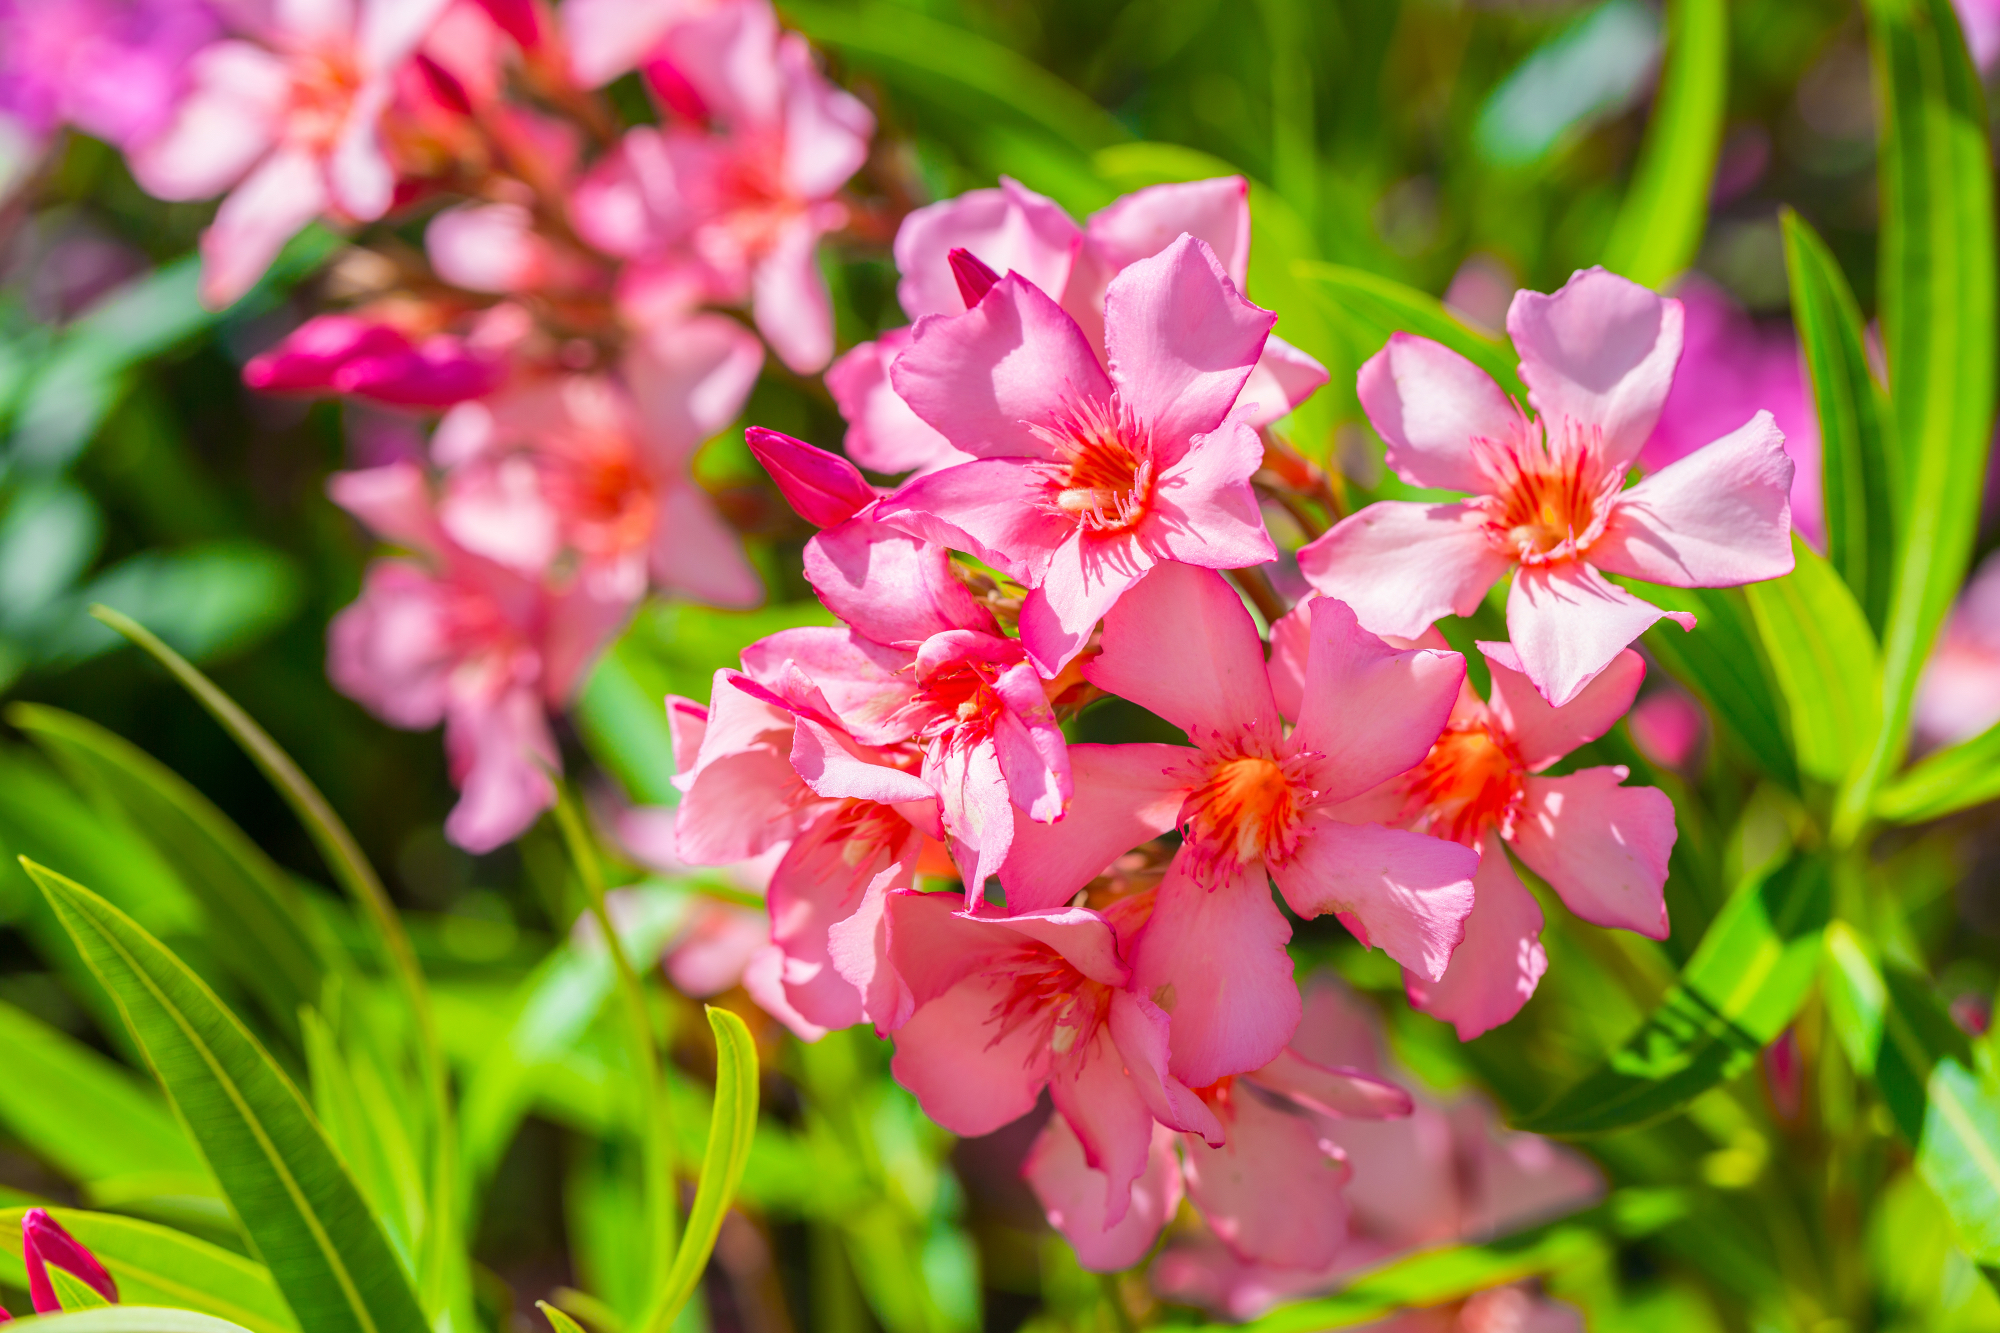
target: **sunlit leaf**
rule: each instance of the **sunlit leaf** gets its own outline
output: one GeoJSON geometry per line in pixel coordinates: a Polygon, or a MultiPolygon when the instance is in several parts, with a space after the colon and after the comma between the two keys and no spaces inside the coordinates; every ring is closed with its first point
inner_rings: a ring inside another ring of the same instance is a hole
{"type": "Polygon", "coordinates": [[[1660,289],[1694,263],[1707,219],[1727,100],[1729,17],[1724,0],[1670,0],[1666,7],[1666,40],[1664,64],[1640,156],[1606,248],[1604,266],[1643,285],[1660,289]]]}
{"type": "Polygon", "coordinates": [[[1832,785],[1843,780],[1863,754],[1875,727],[1880,695],[1875,641],[1863,612],[1832,566],[1794,535],[1795,571],[1786,577],[1747,586],[1744,593],[1761,635],[1767,661],[1788,704],[1798,768],[1807,776],[1832,785]]]}
{"type": "Polygon", "coordinates": [[[1644,635],[1644,646],[1684,685],[1705,703],[1718,723],[1733,738],[1742,755],[1785,786],[1797,791],[1799,778],[1788,730],[1789,714],[1763,654],[1762,641],[1742,591],[1727,589],[1679,589],[1627,582],[1636,595],[1663,608],[1694,613],[1698,625],[1691,632],[1663,620],[1644,635]]]}
{"type": "Polygon", "coordinates": [[[1314,292],[1351,331],[1357,351],[1371,355],[1395,332],[1403,331],[1434,339],[1480,366],[1509,392],[1525,398],[1514,355],[1508,344],[1472,329],[1450,313],[1437,298],[1380,275],[1340,265],[1300,261],[1293,268],[1304,289],[1314,292]]]}
{"type": "Polygon", "coordinates": [[[1874,814],[1898,823],[1914,823],[1937,818],[2000,797],[2000,723],[1969,739],[1927,756],[1884,787],[1875,800],[1874,814]]]}
{"type": "Polygon", "coordinates": [[[247,1333],[241,1326],[211,1315],[188,1310],[121,1304],[58,1314],[19,1317],[9,1327],[28,1333],[247,1333]]]}

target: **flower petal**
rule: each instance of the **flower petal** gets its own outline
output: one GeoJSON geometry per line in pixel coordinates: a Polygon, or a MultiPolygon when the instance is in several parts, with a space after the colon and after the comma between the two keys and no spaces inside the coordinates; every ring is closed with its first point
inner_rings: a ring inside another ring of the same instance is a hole
{"type": "Polygon", "coordinates": [[[822,532],[807,543],[804,554],[804,574],[829,610],[867,637],[884,644],[914,644],[951,629],[977,629],[990,632],[995,628],[990,615],[951,574],[948,551],[868,519],[857,519],[822,532]]]}
{"type": "Polygon", "coordinates": [[[1252,429],[1259,429],[1289,414],[1330,381],[1330,373],[1316,359],[1273,334],[1267,338],[1263,352],[1239,396],[1234,410],[1252,429]]]}
{"type": "Polygon", "coordinates": [[[1726,587],[1780,577],[1794,569],[1789,496],[1795,469],[1770,413],[1760,410],[1745,426],[1653,474],[1618,495],[1603,535],[1589,547],[1589,561],[1606,571],[1674,587],[1726,587]]]}
{"type": "Polygon", "coordinates": [[[1145,1171],[1131,1186],[1128,1206],[1119,1222],[1109,1223],[1106,1210],[1107,1180],[1103,1173],[1089,1168],[1081,1142],[1062,1116],[1052,1116],[1031,1149],[1022,1170],[1051,1224],[1074,1248],[1078,1263],[1092,1271],[1114,1273],[1134,1266],[1147,1255],[1165,1224],[1177,1210],[1182,1196],[1181,1174],[1173,1152],[1173,1133],[1160,1126],[1154,1130],[1145,1171]]]}
{"type": "Polygon", "coordinates": [[[1133,191],[1090,216],[1084,229],[1089,244],[1115,272],[1161,252],[1185,233],[1209,245],[1232,282],[1239,290],[1245,285],[1252,229],[1246,180],[1238,175],[1194,181],[1164,183],[1133,191]]]}
{"type": "Polygon", "coordinates": [[[1269,868],[1288,904],[1302,917],[1311,918],[1332,911],[1365,947],[1379,947],[1405,967],[1434,979],[1444,974],[1447,961],[1463,936],[1463,921],[1473,908],[1477,853],[1456,843],[1372,824],[1348,825],[1319,812],[1310,812],[1300,830],[1297,850],[1289,860],[1269,868]]]}
{"type": "Polygon", "coordinates": [[[1117,1226],[1128,1210],[1133,1182],[1147,1169],[1154,1119],[1123,1069],[1120,1052],[1107,1030],[1099,1030],[1077,1064],[1067,1070],[1060,1061],[1051,1072],[1049,1090],[1058,1116],[1068,1122],[1083,1148],[1086,1163],[1105,1178],[1105,1219],[1107,1226],[1117,1226]]]}
{"type": "Polygon", "coordinates": [[[1629,771],[1622,767],[1598,767],[1555,778],[1529,777],[1513,841],[1524,862],[1550,885],[1577,916],[1596,925],[1627,929],[1654,939],[1666,939],[1670,927],[1662,893],[1677,832],[1672,801],[1655,788],[1620,786],[1629,771]]]}
{"type": "Polygon", "coordinates": [[[1264,445],[1248,421],[1236,417],[1194,442],[1185,455],[1162,474],[1151,509],[1140,529],[1141,536],[1177,562],[1218,569],[1235,569],[1266,563],[1277,556],[1249,480],[1263,464],[1264,445]]]}
{"type": "Polygon", "coordinates": [[[1265,1090],[1278,1093],[1311,1110],[1341,1119],[1391,1119],[1409,1116],[1414,1105],[1409,1093],[1395,1084],[1356,1068],[1323,1065],[1302,1055],[1290,1045],[1273,1062],[1247,1077],[1265,1090]]]}
{"type": "Polygon", "coordinates": [[[1387,444],[1386,465],[1411,485],[1478,493],[1489,491],[1491,482],[1477,464],[1474,439],[1506,440],[1514,435],[1522,417],[1519,409],[1486,372],[1458,353],[1429,338],[1400,332],[1362,366],[1356,381],[1360,400],[1371,424],[1387,444]]]}
{"type": "Polygon", "coordinates": [[[1167,1072],[1170,1059],[1170,1019],[1156,1004],[1123,989],[1113,994],[1108,1023],[1127,1073],[1156,1120],[1170,1128],[1196,1134],[1212,1144],[1221,1144],[1225,1130],[1204,1101],[1167,1072]]]}
{"type": "Polygon", "coordinates": [[[1681,304],[1595,266],[1576,273],[1560,291],[1549,295],[1525,290],[1517,292],[1509,309],[1506,328],[1520,356],[1520,370],[1533,405],[1553,432],[1565,418],[1581,427],[1601,429],[1601,445],[1613,471],[1633,463],[1655,425],[1671,385],[1683,344],[1683,313],[1681,304]]]}
{"type": "Polygon", "coordinates": [[[678,590],[702,602],[721,607],[744,608],[758,605],[765,598],[761,580],[744,555],[735,532],[724,522],[707,493],[690,482],[663,487],[659,493],[657,525],[647,560],[653,582],[665,589],[678,590]]]}
{"type": "Polygon", "coordinates": [[[1492,683],[1488,707],[1531,772],[1546,767],[1574,749],[1605,734],[1630,708],[1645,675],[1645,662],[1636,651],[1625,649],[1569,703],[1559,709],[1550,707],[1529,682],[1511,645],[1481,642],[1477,645],[1487,660],[1492,683]]]}
{"type": "Polygon", "coordinates": [[[1433,982],[1408,971],[1404,979],[1412,1007],[1453,1025],[1460,1040],[1467,1041],[1513,1018],[1532,995],[1549,962],[1539,938],[1544,916],[1533,895],[1520,883],[1501,840],[1490,835],[1482,843],[1480,865],[1475,879],[1476,901],[1465,923],[1465,933],[1442,978],[1433,982]]]}
{"type": "Polygon", "coordinates": [[[908,482],[874,510],[874,518],[929,541],[967,551],[1034,587],[1041,584],[1054,551],[1076,531],[1072,521],[1044,512],[1045,481],[1024,459],[991,457],[945,467],[908,482]]]}
{"type": "Polygon", "coordinates": [[[455,844],[477,855],[488,852],[523,833],[555,799],[550,773],[560,770],[560,758],[539,692],[529,685],[516,685],[495,698],[456,698],[448,701],[445,722],[447,760],[461,797],[445,820],[445,836],[455,844]]]}
{"type": "Polygon", "coordinates": [[[1121,855],[1174,827],[1188,787],[1179,769],[1194,752],[1179,746],[1151,744],[1100,745],[1078,744],[1067,747],[1074,790],[1066,815],[1052,824],[1037,824],[1017,814],[1012,852],[999,873],[1009,906],[1016,911],[1039,910],[1063,905],[1121,855]]]}
{"type": "Polygon", "coordinates": [[[833,362],[823,379],[848,427],[842,446],[856,464],[871,471],[888,474],[928,470],[951,463],[968,461],[970,456],[953,449],[945,437],[925,422],[895,393],[889,382],[889,366],[908,343],[910,329],[890,330],[875,341],[859,344],[833,362]]]}
{"type": "Polygon", "coordinates": [[[1007,1032],[990,1021],[1003,1010],[1011,990],[1007,977],[979,974],[970,977],[919,1007],[895,1033],[896,1051],[890,1066],[896,1081],[915,1095],[929,1117],[954,1134],[973,1136],[990,1133],[1032,1110],[1048,1077],[1049,1054],[1041,1027],[1024,1023],[1007,1032]]]}
{"type": "Polygon", "coordinates": [[[947,264],[950,250],[964,248],[999,273],[1018,272],[1025,280],[1053,298],[1061,298],[1082,234],[1060,205],[1002,175],[998,188],[970,191],[909,212],[899,226],[893,248],[899,274],[898,299],[909,318],[957,314],[966,308],[947,264]]]}
{"type": "Polygon", "coordinates": [[[751,276],[752,311],[759,332],[788,368],[804,376],[824,370],[835,349],[831,298],[816,260],[819,236],[844,222],[845,210],[838,205],[822,205],[806,211],[781,229],[771,247],[756,264],[751,276]]]}
{"type": "Polygon", "coordinates": [[[1559,708],[1576,699],[1585,687],[1650,626],[1665,617],[1691,631],[1695,618],[1689,613],[1664,611],[1613,585],[1588,564],[1576,561],[1518,569],[1507,604],[1507,622],[1512,646],[1525,674],[1549,703],[1559,708]]]}
{"type": "Polygon", "coordinates": [[[1262,643],[1253,619],[1232,587],[1216,572],[1176,563],[1158,565],[1119,600],[1106,617],[1101,654],[1084,664],[1083,673],[1094,684],[1151,711],[1193,735],[1247,729],[1276,741],[1281,725],[1266,673],[1262,643]]]}
{"type": "Polygon", "coordinates": [[[1272,1105],[1241,1083],[1231,1093],[1228,1144],[1216,1149],[1193,1139],[1183,1141],[1188,1195],[1212,1230],[1240,1259],[1282,1267],[1316,1269],[1331,1264],[1348,1237],[1348,1209],[1342,1188],[1349,1174],[1341,1154],[1304,1113],[1272,1105]]]}
{"type": "Polygon", "coordinates": [[[309,153],[286,148],[265,159],[226,198],[199,242],[203,268],[200,284],[200,301],[211,310],[224,309],[246,293],[265,272],[288,240],[327,207],[328,199],[323,168],[309,153]]]}
{"type": "Polygon", "coordinates": [[[1414,639],[1444,615],[1471,615],[1487,591],[1513,563],[1486,539],[1481,514],[1465,505],[1390,501],[1368,505],[1298,551],[1300,570],[1315,589],[1350,605],[1363,626],[1375,633],[1414,639]]]}
{"type": "Polygon", "coordinates": [[[1053,679],[1082,649],[1099,621],[1156,562],[1152,553],[1129,533],[1097,535],[1078,527],[1053,552],[1043,575],[1024,601],[1019,620],[1021,639],[1038,667],[1053,679]]]}

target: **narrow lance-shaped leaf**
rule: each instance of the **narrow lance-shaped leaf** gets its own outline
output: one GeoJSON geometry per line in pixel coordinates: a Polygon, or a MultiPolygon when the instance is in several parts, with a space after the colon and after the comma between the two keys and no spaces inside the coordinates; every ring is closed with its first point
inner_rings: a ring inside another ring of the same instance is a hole
{"type": "Polygon", "coordinates": [[[47,1275],[61,1310],[66,1311],[109,1307],[112,1303],[94,1289],[86,1281],[51,1263],[47,1268],[47,1275]]]}
{"type": "Polygon", "coordinates": [[[1437,298],[1390,279],[1360,269],[1304,260],[1293,267],[1303,287],[1316,293],[1354,333],[1358,352],[1374,352],[1395,331],[1405,331],[1433,339],[1475,362],[1510,393],[1525,397],[1513,352],[1505,342],[1475,331],[1453,316],[1437,298]]]}
{"type": "Polygon", "coordinates": [[[1875,727],[1879,684],[1875,641],[1862,611],[1832,567],[1794,535],[1795,569],[1790,575],[1744,589],[1774,675],[1788,704],[1797,763],[1805,775],[1833,785],[1844,779],[1861,756],[1875,727]]]}
{"type": "Polygon", "coordinates": [[[1637,167],[1607,244],[1604,266],[1643,285],[1658,289],[1690,267],[1699,249],[1705,225],[1727,103],[1729,21],[1724,0],[1669,0],[1664,68],[1637,167]]]}
{"type": "Polygon", "coordinates": [[[1885,627],[1896,545],[1897,494],[1904,479],[1896,456],[1888,402],[1870,367],[1860,309],[1834,257],[1812,228],[1791,209],[1781,213],[1793,316],[1812,387],[1821,440],[1822,501],[1828,558],[1861,605],[1878,636],[1885,627]]]}
{"type": "Polygon", "coordinates": [[[1601,1066],[1517,1127],[1535,1132],[1569,1136],[1595,1135],[1646,1124],[1678,1111],[1703,1092],[1741,1072],[1793,1018],[1814,977],[1830,906],[1830,875],[1823,859],[1801,855],[1737,892],[1715,920],[1673,988],[1633,1037],[1601,1066]]]}
{"type": "MultiPolygon", "coordinates": [[[[92,1252],[117,1281],[121,1302],[128,1305],[163,1305],[199,1311],[229,1321],[255,1333],[293,1333],[299,1325],[264,1266],[241,1255],[164,1226],[118,1215],[58,1208],[50,1210],[55,1219],[92,1252]]],[[[27,1209],[0,1211],[0,1274],[15,1286],[25,1284],[20,1223],[27,1209]]]]}
{"type": "Polygon", "coordinates": [[[1906,475],[1895,570],[1883,643],[1882,721],[1867,757],[1840,796],[1832,829],[1836,844],[1852,843],[1867,818],[1875,792],[1902,757],[1917,680],[1969,562],[1981,500],[1992,421],[1996,348],[1993,180],[1983,95],[1949,0],[1866,0],[1881,119],[1882,262],[1880,266],[1881,306],[1896,435],[1906,475]]]}
{"type": "Polygon", "coordinates": [[[180,960],[109,903],[61,876],[28,862],[27,869],[83,955],[113,997],[190,1134],[200,1147],[248,1237],[303,1326],[317,1333],[426,1333],[428,1325],[405,1272],[355,1184],[289,1079],[242,1024],[180,960]]]}
{"type": "Polygon", "coordinates": [[[1878,794],[1873,811],[1878,817],[1901,823],[1914,823],[1934,819],[2000,797],[2000,723],[1974,737],[1930,755],[1907,770],[1878,794]]]}
{"type": "Polygon", "coordinates": [[[758,1116],[758,1063],[753,1039],[742,1020],[729,1011],[710,1006],[706,1010],[717,1046],[716,1095],[703,1167],[692,1209],[659,1305],[645,1324],[646,1330],[666,1330],[693,1293],[711,1255],[726,1211],[734,1196],[748,1158],[758,1116]]]}
{"type": "Polygon", "coordinates": [[[138,1305],[121,1304],[49,1315],[18,1318],[8,1325],[10,1333],[101,1333],[248,1333],[241,1326],[211,1315],[188,1310],[138,1305]]]}
{"type": "Polygon", "coordinates": [[[1743,592],[1729,589],[1681,589],[1626,583],[1645,599],[1669,610],[1692,612],[1698,618],[1695,631],[1684,631],[1670,621],[1648,630],[1643,643],[1679,681],[1697,695],[1747,758],[1775,780],[1796,792],[1800,782],[1789,735],[1789,709],[1783,704],[1743,592]]]}

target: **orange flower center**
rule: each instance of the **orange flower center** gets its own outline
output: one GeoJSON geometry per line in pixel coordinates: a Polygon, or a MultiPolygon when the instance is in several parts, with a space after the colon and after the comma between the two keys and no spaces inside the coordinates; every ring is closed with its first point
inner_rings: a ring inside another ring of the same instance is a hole
{"type": "Polygon", "coordinates": [[[1410,800],[1406,815],[1424,815],[1431,833],[1472,846],[1488,826],[1508,831],[1522,791],[1524,767],[1510,742],[1496,735],[1485,722],[1447,729],[1405,781],[1410,800]]]}
{"type": "Polygon", "coordinates": [[[1187,798],[1180,817],[1185,837],[1203,859],[1229,858],[1240,864],[1287,857],[1297,844],[1297,828],[1306,794],[1290,766],[1260,755],[1240,755],[1211,762],[1205,779],[1187,798]]]}
{"type": "Polygon", "coordinates": [[[1050,424],[1030,424],[1029,431],[1052,448],[1056,458],[1040,467],[1045,482],[1044,511],[1074,521],[1091,533],[1118,533],[1136,526],[1150,510],[1156,480],[1151,435],[1114,396],[1109,402],[1086,401],[1065,407],[1050,424]]]}
{"type": "Polygon", "coordinates": [[[1525,565],[1547,563],[1580,555],[1602,532],[1623,477],[1603,465],[1601,431],[1565,421],[1558,439],[1544,442],[1542,422],[1522,422],[1516,435],[1506,440],[1480,439],[1476,444],[1481,462],[1492,483],[1492,492],[1470,502],[1483,512],[1487,538],[1498,549],[1525,565]]]}
{"type": "Polygon", "coordinates": [[[343,51],[324,50],[294,56],[290,65],[291,86],[285,136],[297,145],[328,152],[341,137],[362,79],[351,53],[343,51]]]}

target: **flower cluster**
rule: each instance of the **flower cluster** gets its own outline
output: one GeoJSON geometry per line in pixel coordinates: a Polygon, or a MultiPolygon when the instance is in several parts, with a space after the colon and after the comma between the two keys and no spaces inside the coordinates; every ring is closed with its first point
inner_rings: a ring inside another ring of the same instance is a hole
{"type": "Polygon", "coordinates": [[[65,118],[113,138],[145,190],[170,201],[225,196],[201,242],[201,299],[218,308],[241,298],[300,228],[427,217],[421,256],[396,240],[343,255],[330,286],[345,304],[308,320],[245,367],[245,382],[264,392],[346,397],[356,422],[441,417],[427,442],[333,479],[333,498],[403,555],[370,568],[360,599],[333,624],[329,669],[337,686],[398,727],[443,727],[452,777],[464,794],[446,829],[461,846],[484,851],[519,834],[550,801],[558,751],[549,726],[596,652],[650,589],[732,607],[756,603],[763,589],[730,528],[688,470],[695,449],[738,417],[770,348],[796,373],[819,372],[834,353],[831,305],[814,257],[820,237],[849,220],[839,193],[869,155],[873,115],[819,72],[802,37],[782,30],[768,0],[638,6],[575,2],[556,12],[535,0],[357,0],[333,5],[232,5],[91,3],[0,12],[0,60],[35,59],[39,77],[7,80],[15,118],[38,134],[65,118]],[[621,131],[598,87],[637,69],[660,120],[621,131]]]}
{"type": "Polygon", "coordinates": [[[1243,595],[1277,556],[1251,483],[1267,452],[1263,428],[1317,384],[1241,291],[1247,229],[1240,181],[1141,192],[1077,227],[1013,184],[911,215],[897,241],[904,303],[918,322],[841,362],[851,454],[917,475],[882,493],[848,460],[771,431],[751,429],[750,443],[798,513],[820,529],[805,550],[805,574],[840,625],[778,632],[717,674],[710,703],[670,698],[678,772],[677,855],[695,865],[771,858],[769,962],[745,983],[802,1036],[865,1020],[896,1040],[895,1075],[947,1129],[981,1135],[1053,1101],[1028,1171],[1054,1221],[1091,1267],[1123,1268],[1143,1255],[1184,1194],[1240,1263],[1323,1271],[1349,1240],[1340,1155],[1320,1123],[1407,1116],[1410,1099],[1374,1074],[1302,1051],[1290,921],[1328,915],[1403,967],[1411,1002],[1472,1037],[1518,1012],[1546,968],[1541,910],[1513,867],[1516,855],[1581,919],[1663,938],[1672,804],[1614,767],[1548,772],[1626,713],[1644,674],[1631,640],[1664,614],[1605,579],[1606,572],[1685,587],[1736,584],[1790,569],[1789,464],[1768,413],[1629,488],[1626,473],[1656,422],[1680,353],[1680,305],[1596,269],[1551,296],[1522,293],[1509,320],[1533,416],[1457,354],[1402,334],[1361,370],[1361,400],[1407,481],[1474,492],[1461,504],[1379,503],[1349,517],[1299,553],[1312,595],[1261,619],[1243,595]],[[1510,570],[1509,642],[1479,644],[1492,691],[1482,700],[1432,622],[1467,612],[1510,570]],[[1064,724],[1108,694],[1184,733],[1185,743],[1071,744],[1064,724]]]}

